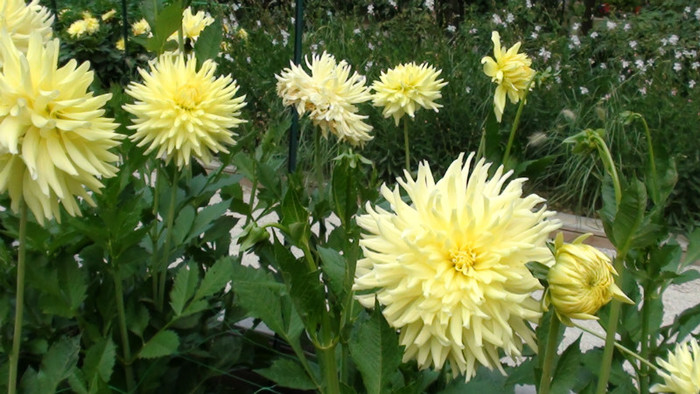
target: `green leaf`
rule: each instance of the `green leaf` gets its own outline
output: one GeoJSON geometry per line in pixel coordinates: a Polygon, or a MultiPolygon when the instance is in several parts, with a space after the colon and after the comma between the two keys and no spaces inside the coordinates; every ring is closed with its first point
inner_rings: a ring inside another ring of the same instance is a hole
{"type": "Polygon", "coordinates": [[[179,317],[183,317],[191,315],[202,311],[207,309],[209,307],[209,303],[205,300],[197,300],[192,302],[191,302],[185,309],[179,317]]]}
{"type": "Polygon", "coordinates": [[[277,282],[272,275],[263,268],[257,269],[250,267],[235,265],[233,278],[234,290],[238,303],[253,316],[260,319],[273,331],[281,335],[285,332],[285,324],[283,319],[279,300],[285,289],[284,284],[277,282]]]}
{"type": "Polygon", "coordinates": [[[168,38],[181,27],[183,10],[179,1],[177,1],[163,8],[161,12],[156,16],[155,23],[153,27],[153,36],[147,42],[147,49],[160,55],[165,49],[168,38]]]}
{"type": "Polygon", "coordinates": [[[339,160],[337,165],[334,167],[331,180],[333,201],[333,208],[344,226],[347,226],[353,215],[357,212],[358,206],[357,196],[358,188],[356,182],[358,181],[357,177],[348,165],[347,160],[339,160]]]}
{"type": "Polygon", "coordinates": [[[179,337],[174,331],[166,330],[158,333],[147,342],[141,349],[138,357],[148,359],[168,356],[176,353],[179,346],[179,337]]]}
{"type": "Polygon", "coordinates": [[[195,218],[195,209],[190,205],[186,205],[177,213],[173,227],[172,232],[173,240],[176,245],[182,245],[187,236],[192,228],[195,218]]]}
{"type": "Polygon", "coordinates": [[[552,376],[551,388],[551,392],[555,394],[557,393],[568,394],[572,386],[576,383],[578,372],[582,363],[580,344],[581,336],[579,336],[561,355],[552,376]]]}
{"type": "Polygon", "coordinates": [[[688,237],[689,241],[686,251],[683,263],[683,267],[685,267],[699,260],[700,260],[700,228],[696,228],[688,237]]]}
{"type": "Polygon", "coordinates": [[[451,394],[474,393],[496,393],[503,394],[514,393],[514,386],[505,384],[507,377],[502,374],[497,370],[490,370],[482,366],[477,371],[476,376],[471,379],[467,382],[460,378],[455,379],[446,386],[444,390],[440,391],[439,394],[451,394]]]}
{"type": "Polygon", "coordinates": [[[199,275],[197,265],[193,263],[184,264],[180,267],[176,276],[174,282],[170,295],[170,304],[176,316],[181,315],[187,301],[194,295],[199,279],[199,275]]]}
{"type": "Polygon", "coordinates": [[[301,203],[300,195],[302,190],[293,186],[295,182],[290,180],[290,186],[286,191],[282,200],[280,216],[280,222],[289,228],[289,237],[297,244],[304,244],[308,243],[310,237],[309,212],[301,203]]]}
{"type": "Polygon", "coordinates": [[[83,364],[83,371],[90,388],[96,387],[98,378],[103,382],[109,382],[111,377],[116,359],[116,346],[110,337],[99,341],[93,345],[87,350],[83,364]]]}
{"type": "Polygon", "coordinates": [[[63,337],[51,346],[46,354],[42,357],[41,367],[37,375],[38,386],[43,393],[55,392],[58,385],[72,374],[72,371],[76,366],[78,360],[80,348],[80,337],[76,336],[69,338],[63,337]]]}
{"type": "Polygon", "coordinates": [[[216,18],[214,23],[204,28],[194,46],[194,50],[199,68],[207,60],[212,59],[216,59],[218,56],[223,35],[223,28],[220,18],[216,18]]]}
{"type": "Polygon", "coordinates": [[[164,5],[162,0],[144,0],[141,4],[141,10],[145,19],[147,20],[150,26],[155,26],[156,22],[156,17],[160,12],[163,8],[164,5]]]}
{"type": "Polygon", "coordinates": [[[675,318],[672,324],[668,328],[669,333],[665,336],[672,337],[676,332],[678,333],[677,338],[673,341],[678,343],[682,342],[691,332],[695,331],[698,326],[700,326],[700,303],[691,308],[685,310],[675,318]]]}
{"type": "Polygon", "coordinates": [[[672,280],[672,284],[677,285],[678,285],[699,279],[700,279],[700,272],[694,269],[688,269],[672,280]]]}
{"type": "Polygon", "coordinates": [[[192,229],[187,239],[187,241],[194,239],[209,229],[212,225],[214,221],[225,214],[231,202],[227,200],[213,205],[209,205],[197,213],[194,222],[192,229]]]}
{"type": "Polygon", "coordinates": [[[396,331],[389,326],[381,313],[379,304],[375,301],[375,307],[369,318],[358,322],[354,329],[348,344],[351,356],[362,376],[364,385],[367,393],[374,394],[384,393],[388,390],[391,377],[396,371],[401,363],[402,351],[399,347],[396,331]]]}
{"type": "Polygon", "coordinates": [[[269,368],[255,370],[255,372],[266,378],[271,380],[283,387],[300,390],[313,390],[317,388],[300,363],[295,360],[284,358],[276,358],[269,368]]]}
{"type": "Polygon", "coordinates": [[[207,270],[199,288],[195,295],[195,299],[198,300],[211,295],[223,289],[228,282],[232,280],[233,274],[233,263],[231,257],[226,257],[221,259],[220,259],[211,267],[207,270]]]}
{"type": "Polygon", "coordinates": [[[344,285],[345,281],[346,267],[345,259],[337,250],[330,248],[318,247],[317,248],[322,265],[322,270],[329,280],[328,285],[336,296],[341,300],[345,292],[344,285]]]}
{"type": "Polygon", "coordinates": [[[528,268],[534,277],[540,280],[546,280],[549,272],[549,267],[539,262],[533,261],[526,263],[527,268],[528,268]]]}
{"type": "Polygon", "coordinates": [[[644,219],[647,202],[647,196],[645,187],[641,182],[635,179],[629,186],[623,189],[622,198],[614,219],[612,231],[613,232],[611,240],[617,248],[619,253],[623,255],[633,247],[643,247],[655,240],[655,233],[656,227],[644,219]]]}

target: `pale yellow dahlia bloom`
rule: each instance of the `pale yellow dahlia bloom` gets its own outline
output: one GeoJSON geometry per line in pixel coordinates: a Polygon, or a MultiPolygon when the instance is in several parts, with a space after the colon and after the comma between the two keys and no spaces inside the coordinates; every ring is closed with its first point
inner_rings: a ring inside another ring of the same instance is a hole
{"type": "MultiPolygon", "coordinates": [[[[196,42],[202,31],[208,26],[215,22],[214,18],[204,11],[200,11],[193,15],[191,8],[187,7],[184,11],[182,20],[183,38],[188,39],[188,38],[196,42]]],[[[178,40],[178,32],[174,32],[169,38],[169,40],[178,40]]]]}
{"type": "Polygon", "coordinates": [[[136,131],[130,138],[139,142],[138,146],[149,145],[146,154],[156,149],[158,157],[164,157],[167,163],[174,159],[179,168],[189,165],[192,154],[206,164],[212,160],[212,153],[228,152],[225,146],[235,144],[233,138],[236,134],[229,130],[246,121],[239,119],[241,109],[245,106],[244,97],[234,97],[239,87],[230,75],[215,77],[216,63],[211,60],[206,60],[198,71],[196,67],[197,59],[190,55],[186,60],[183,55],[165,54],[150,62],[150,71],[139,69],[144,83],[132,82],[125,91],[136,100],[134,104],[127,104],[122,107],[136,117],[129,128],[136,131]]]}
{"type": "Polygon", "coordinates": [[[582,242],[592,234],[584,234],[569,244],[564,244],[561,232],[555,240],[555,264],[550,268],[547,279],[549,287],[543,301],[554,306],[555,311],[563,323],[571,325],[570,319],[577,319],[586,320],[599,319],[594,315],[600,308],[609,302],[613,297],[624,302],[633,303],[615,283],[614,275],[617,275],[609,257],[594,247],[582,242]]]}
{"type": "Polygon", "coordinates": [[[443,106],[434,102],[441,97],[440,89],[448,83],[441,79],[437,79],[441,71],[425,63],[419,66],[413,63],[402,64],[381,74],[380,80],[373,82],[372,89],[376,92],[372,95],[373,105],[383,107],[383,117],[393,116],[397,127],[402,116],[407,113],[413,119],[415,111],[421,107],[436,111],[443,106]]]}
{"type": "Polygon", "coordinates": [[[138,21],[132,24],[132,32],[134,36],[137,36],[149,33],[151,32],[151,28],[149,24],[145,18],[143,18],[138,21]]]}
{"type": "Polygon", "coordinates": [[[669,351],[667,362],[660,358],[656,359],[657,364],[666,371],[659,373],[665,383],[658,383],[651,387],[650,392],[686,394],[696,394],[700,392],[700,347],[694,338],[688,342],[677,345],[675,351],[669,351]]]}
{"type": "Polygon", "coordinates": [[[92,16],[87,16],[83,19],[85,22],[86,32],[89,34],[93,34],[99,30],[99,25],[100,27],[99,21],[98,19],[92,16]]]}
{"type": "Polygon", "coordinates": [[[530,68],[531,62],[527,55],[518,53],[521,44],[520,41],[504,52],[501,47],[500,36],[498,32],[492,31],[492,40],[494,47],[494,58],[487,56],[482,58],[481,62],[484,66],[483,69],[485,74],[492,78],[492,82],[498,83],[494,96],[494,112],[498,121],[501,122],[507,96],[513,104],[525,99],[528,87],[535,74],[534,70],[530,68]]]}
{"type": "Polygon", "coordinates": [[[118,169],[110,163],[117,162],[118,156],[108,150],[118,145],[122,136],[113,132],[117,126],[111,119],[105,118],[103,106],[111,98],[110,94],[95,96],[88,89],[94,78],[87,62],[79,66],[74,59],[58,68],[59,43],[57,39],[44,44],[39,32],[31,34],[26,55],[18,51],[9,35],[2,31],[0,35],[0,52],[4,60],[0,77],[0,165],[0,194],[9,191],[12,209],[16,212],[23,200],[41,225],[45,219],[55,218],[60,221],[59,203],[73,216],[81,214],[74,195],[94,205],[85,187],[97,191],[103,186],[97,177],[112,177],[118,169]]]}
{"type": "Polygon", "coordinates": [[[321,56],[313,55],[311,63],[306,58],[306,64],[312,75],[307,74],[302,67],[292,63],[289,68],[284,69],[280,75],[274,75],[277,79],[277,93],[282,98],[284,106],[294,106],[300,115],[307,113],[315,126],[319,126],[323,136],[327,138],[328,130],[336,135],[340,140],[345,140],[354,145],[362,145],[373,138],[369,133],[373,128],[363,121],[368,116],[358,115],[356,104],[368,101],[371,97],[368,89],[365,85],[365,78],[355,72],[350,76],[351,66],[343,60],[338,64],[333,56],[324,52],[321,56]]]}
{"type": "Polygon", "coordinates": [[[355,295],[362,305],[369,308],[374,307],[375,297],[384,308],[382,312],[388,323],[400,331],[400,344],[405,346],[404,361],[415,359],[420,368],[434,367],[440,369],[449,361],[454,376],[461,373],[469,380],[480,365],[501,370],[499,350],[512,357],[520,356],[524,342],[536,350],[535,336],[528,322],[537,322],[541,315],[541,304],[531,294],[542,287],[525,264],[535,260],[551,266],[553,256],[546,245],[548,234],[560,226],[559,221],[548,219],[555,213],[547,210],[543,199],[535,195],[522,196],[523,178],[508,180],[512,172],[504,173],[501,165],[489,179],[488,170],[490,165],[481,160],[472,166],[473,153],[463,162],[463,154],[450,165],[443,178],[435,182],[427,163],[420,164],[415,181],[406,171],[406,179],[397,179],[410,201],[405,202],[397,185],[392,191],[384,184],[380,192],[391,205],[390,211],[366,204],[367,213],[358,217],[356,222],[366,231],[360,242],[365,257],[358,261],[353,291],[373,291],[368,294],[355,295]]]}
{"type": "Polygon", "coordinates": [[[78,38],[82,36],[87,33],[87,23],[84,19],[80,19],[73,22],[66,30],[69,35],[73,38],[78,38]]]}
{"type": "Polygon", "coordinates": [[[121,51],[124,51],[125,49],[125,42],[123,37],[121,37],[115,44],[115,48],[121,51]]]}
{"type": "Polygon", "coordinates": [[[29,4],[25,4],[25,0],[0,0],[0,30],[6,30],[9,34],[16,48],[26,54],[30,35],[34,32],[38,32],[42,38],[42,41],[45,42],[51,39],[53,31],[51,26],[54,18],[48,9],[40,5],[38,0],[32,0],[29,4]]]}

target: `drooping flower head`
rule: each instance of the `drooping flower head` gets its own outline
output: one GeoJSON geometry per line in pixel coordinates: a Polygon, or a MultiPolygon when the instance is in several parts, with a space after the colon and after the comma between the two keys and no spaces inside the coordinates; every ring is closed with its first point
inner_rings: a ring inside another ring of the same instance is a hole
{"type": "Polygon", "coordinates": [[[659,374],[663,379],[665,383],[658,383],[651,387],[650,392],[686,394],[696,393],[700,392],[700,347],[695,339],[684,343],[678,344],[673,352],[669,351],[667,361],[660,358],[656,359],[657,364],[665,370],[659,374]]]}
{"type": "Polygon", "coordinates": [[[321,56],[313,55],[311,63],[306,58],[306,64],[312,75],[307,74],[302,67],[292,64],[277,76],[277,93],[283,100],[284,106],[294,106],[300,115],[308,113],[314,125],[319,126],[323,136],[327,138],[328,131],[332,132],[341,140],[345,140],[354,145],[361,145],[374,138],[367,133],[372,130],[371,126],[362,121],[368,117],[357,114],[356,104],[368,101],[371,97],[365,83],[365,78],[355,72],[350,76],[350,65],[343,61],[338,64],[333,56],[324,52],[321,56]]]}
{"type": "Polygon", "coordinates": [[[448,83],[441,79],[437,79],[441,71],[425,63],[419,66],[412,62],[407,64],[402,64],[381,74],[380,80],[373,82],[372,89],[376,92],[372,95],[373,105],[383,107],[383,117],[393,116],[397,127],[402,116],[407,113],[412,119],[415,113],[420,107],[436,111],[443,106],[434,102],[441,97],[440,89],[448,83]]]}
{"type": "Polygon", "coordinates": [[[45,219],[56,218],[60,220],[59,203],[73,216],[81,214],[74,196],[78,196],[93,205],[93,200],[84,187],[97,191],[103,186],[97,177],[110,177],[116,174],[117,168],[111,164],[119,158],[108,150],[118,145],[121,135],[113,133],[117,126],[111,119],[105,118],[103,106],[111,98],[110,94],[95,96],[88,89],[94,78],[87,62],[79,66],[74,59],[58,68],[59,43],[57,39],[44,44],[39,31],[31,35],[26,55],[18,51],[8,34],[0,32],[0,52],[4,61],[0,75],[0,167],[0,194],[9,191],[13,211],[17,211],[22,200],[42,225],[45,219]]]}
{"type": "Polygon", "coordinates": [[[30,35],[34,32],[39,33],[44,43],[50,39],[53,32],[51,27],[54,18],[48,9],[40,5],[38,0],[32,0],[29,4],[25,4],[25,0],[0,0],[0,30],[4,29],[8,32],[16,48],[26,54],[30,35]]]}
{"type": "Polygon", "coordinates": [[[570,319],[580,319],[584,320],[599,319],[594,315],[600,308],[609,302],[613,297],[624,302],[633,303],[615,283],[614,276],[618,274],[613,267],[609,257],[594,247],[582,242],[592,234],[586,234],[579,237],[570,244],[564,244],[561,232],[555,240],[555,265],[550,268],[547,279],[550,285],[544,298],[546,304],[551,303],[560,319],[564,324],[571,325],[570,319]]]}
{"type": "MultiPolygon", "coordinates": [[[[204,11],[200,11],[193,15],[191,8],[187,7],[184,11],[182,20],[183,38],[192,40],[195,43],[202,31],[208,26],[215,22],[214,18],[204,11]]],[[[169,40],[178,40],[178,33],[176,32],[169,37],[169,40]]]]}
{"type": "Polygon", "coordinates": [[[491,77],[493,82],[498,84],[494,96],[494,112],[498,121],[501,121],[505,106],[506,96],[510,99],[511,103],[515,104],[520,100],[524,100],[526,96],[528,85],[535,75],[535,71],[530,68],[531,62],[527,55],[518,53],[521,44],[520,41],[504,52],[501,47],[499,32],[493,31],[491,39],[494,45],[494,58],[487,56],[483,57],[481,61],[484,72],[487,76],[491,77]]]}
{"type": "Polygon", "coordinates": [[[391,190],[384,184],[381,189],[382,195],[391,205],[391,211],[366,204],[367,213],[358,217],[357,222],[366,232],[360,242],[365,257],[358,261],[354,291],[377,290],[373,293],[355,296],[364,307],[373,307],[375,298],[384,307],[383,314],[389,324],[400,331],[400,344],[406,347],[404,361],[415,359],[421,368],[442,368],[448,361],[455,375],[462,372],[470,380],[479,365],[501,369],[499,350],[512,357],[520,356],[524,342],[536,350],[535,336],[527,322],[537,322],[541,315],[541,304],[530,294],[541,287],[525,265],[529,261],[539,261],[550,266],[553,256],[546,245],[547,235],[559,227],[559,222],[549,219],[554,213],[546,210],[543,199],[535,195],[522,196],[523,178],[508,180],[511,172],[504,174],[502,165],[490,179],[488,173],[490,165],[481,160],[472,167],[473,153],[464,163],[462,155],[449,167],[443,178],[435,182],[427,163],[421,163],[415,180],[406,172],[406,179],[397,180],[411,201],[405,203],[398,186],[391,190]]]}
{"type": "Polygon", "coordinates": [[[126,104],[123,108],[134,116],[134,125],[128,127],[136,132],[129,137],[133,140],[139,141],[138,146],[149,145],[146,154],[156,149],[158,157],[164,157],[168,163],[174,158],[179,168],[189,165],[192,154],[206,164],[211,161],[212,153],[229,152],[224,145],[232,145],[236,142],[231,138],[236,135],[230,129],[246,121],[239,118],[241,114],[240,110],[245,106],[245,96],[235,97],[239,87],[230,75],[215,77],[216,63],[210,60],[205,61],[199,70],[196,69],[196,58],[173,54],[165,54],[150,62],[150,71],[139,69],[144,83],[132,82],[125,91],[136,100],[134,104],[126,104]]]}

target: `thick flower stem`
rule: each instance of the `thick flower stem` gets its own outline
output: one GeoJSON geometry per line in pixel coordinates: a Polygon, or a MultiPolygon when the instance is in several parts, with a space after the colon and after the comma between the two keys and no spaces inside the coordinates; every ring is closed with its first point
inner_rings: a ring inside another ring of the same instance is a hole
{"type": "Polygon", "coordinates": [[[24,290],[25,286],[24,282],[25,274],[26,237],[27,215],[27,208],[25,203],[21,201],[20,207],[19,242],[17,272],[15,315],[14,330],[13,334],[12,351],[10,357],[10,361],[8,383],[8,393],[12,394],[16,393],[18,372],[19,357],[22,334],[23,311],[24,301],[24,290]]]}
{"type": "Polygon", "coordinates": [[[118,270],[113,271],[113,277],[115,289],[115,298],[119,321],[119,326],[123,352],[123,361],[125,372],[128,392],[132,392],[134,385],[134,375],[131,363],[131,351],[128,336],[126,317],[124,306],[122,281],[118,270]]]}
{"type": "Polygon", "coordinates": [[[508,140],[504,154],[501,164],[507,169],[509,168],[508,163],[509,158],[510,154],[514,140],[520,121],[520,119],[530,87],[535,78],[533,78],[529,81],[525,90],[523,98],[520,100],[519,104],[514,121],[512,125],[508,140]]]}
{"type": "Polygon", "coordinates": [[[408,121],[406,117],[404,117],[404,137],[405,159],[405,170],[410,173],[410,155],[409,142],[408,125],[408,121]]]}
{"type": "Polygon", "coordinates": [[[558,343],[557,339],[560,326],[560,322],[555,312],[552,316],[548,334],[546,348],[544,356],[544,361],[542,369],[542,374],[539,387],[539,394],[548,394],[550,391],[550,382],[552,374],[553,363],[556,353],[558,343]]]}
{"type": "Polygon", "coordinates": [[[335,353],[337,342],[331,337],[330,328],[330,323],[327,312],[324,313],[321,329],[322,346],[317,346],[317,350],[322,370],[323,368],[324,386],[324,394],[340,394],[340,386],[336,361],[335,353]]]}
{"type": "Polygon", "coordinates": [[[177,196],[179,173],[176,166],[174,168],[173,173],[170,198],[166,221],[166,228],[165,241],[162,256],[162,261],[160,267],[160,276],[158,298],[158,310],[162,312],[165,294],[165,289],[170,252],[172,233],[177,196]]]}
{"type": "MultiPolygon", "coordinates": [[[[323,166],[321,158],[321,135],[317,131],[314,135],[314,163],[317,187],[317,190],[320,198],[322,195],[325,183],[323,171],[323,166]]],[[[326,228],[325,223],[323,218],[319,218],[319,239],[325,239],[326,228]]]]}
{"type": "MultiPolygon", "coordinates": [[[[649,330],[651,306],[651,292],[647,282],[644,287],[644,301],[642,307],[641,334],[641,352],[640,356],[644,359],[648,359],[651,347],[655,346],[655,344],[651,343],[652,338],[649,334],[649,330]]],[[[649,386],[650,382],[649,375],[649,369],[647,365],[642,363],[640,366],[640,377],[639,375],[640,392],[645,393],[649,392],[649,386]]]]}
{"type": "Polygon", "coordinates": [[[158,293],[158,289],[159,269],[157,269],[158,259],[158,247],[159,233],[157,223],[158,223],[161,177],[160,165],[156,170],[156,178],[153,193],[153,214],[154,218],[151,236],[153,247],[151,258],[151,264],[152,292],[153,300],[157,305],[158,293]]]}
{"type": "MultiPolygon", "coordinates": [[[[600,368],[599,377],[596,393],[599,394],[603,394],[607,392],[607,387],[610,374],[613,354],[616,342],[615,340],[621,307],[621,301],[612,298],[608,324],[603,355],[600,368]]],[[[621,275],[617,277],[618,287],[623,273],[621,268],[624,257],[618,255],[615,259],[614,269],[621,275]]]]}
{"type": "Polygon", "coordinates": [[[619,178],[614,161],[605,141],[601,137],[594,133],[591,136],[595,139],[598,150],[599,156],[603,164],[605,169],[611,177],[613,182],[614,191],[615,195],[616,205],[619,206],[622,197],[621,186],[619,178]]]}

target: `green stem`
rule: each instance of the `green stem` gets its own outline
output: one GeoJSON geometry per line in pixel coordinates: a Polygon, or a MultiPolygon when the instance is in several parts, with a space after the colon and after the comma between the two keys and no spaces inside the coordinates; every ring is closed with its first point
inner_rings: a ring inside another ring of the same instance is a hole
{"type": "Polygon", "coordinates": [[[18,368],[22,331],[24,295],[25,283],[24,284],[25,273],[26,239],[27,209],[26,204],[22,201],[20,205],[19,242],[17,269],[16,298],[15,311],[15,317],[12,347],[12,352],[10,356],[10,362],[8,384],[8,393],[12,394],[16,393],[17,387],[18,368]]]}
{"type": "Polygon", "coordinates": [[[548,335],[542,370],[542,374],[539,387],[539,394],[548,394],[550,391],[550,384],[552,373],[553,363],[557,348],[558,343],[557,339],[560,326],[560,322],[556,314],[557,313],[552,313],[548,335]]]}
{"type": "MultiPolygon", "coordinates": [[[[616,299],[612,299],[610,312],[605,341],[605,345],[599,373],[599,378],[596,393],[599,394],[603,394],[607,392],[607,386],[611,370],[611,366],[614,348],[616,343],[615,339],[621,307],[621,302],[616,299]]],[[[621,275],[617,277],[618,287],[622,273],[622,262],[625,256],[618,255],[615,259],[614,269],[621,275]]]]}
{"type": "MultiPolygon", "coordinates": [[[[635,352],[620,344],[615,341],[615,346],[621,351],[631,356],[645,365],[653,369],[657,372],[661,372],[657,366],[650,362],[646,359],[642,357],[635,352]]],[[[591,330],[587,329],[586,327],[580,326],[574,323],[574,326],[579,329],[600,339],[606,339],[606,336],[603,335],[591,330]]]]}
{"type": "Polygon", "coordinates": [[[512,125],[509,137],[501,164],[508,170],[508,162],[510,154],[516,133],[517,129],[519,125],[521,116],[530,87],[535,78],[533,77],[528,83],[524,93],[524,97],[520,101],[513,124],[512,125]]]}
{"type": "Polygon", "coordinates": [[[335,349],[337,344],[338,343],[331,338],[330,327],[330,322],[328,318],[328,312],[324,311],[321,329],[322,331],[322,346],[317,346],[320,362],[323,369],[324,383],[325,393],[330,394],[340,394],[340,385],[339,381],[335,355],[335,349]]]}
{"type": "Polygon", "coordinates": [[[161,170],[159,165],[156,169],[156,177],[155,186],[153,192],[153,214],[154,218],[153,223],[153,227],[151,233],[151,238],[153,246],[153,249],[151,257],[151,266],[152,289],[153,299],[157,305],[158,293],[158,287],[159,269],[157,268],[159,252],[158,247],[159,234],[158,227],[158,222],[161,179],[161,170]]]}
{"type": "Polygon", "coordinates": [[[594,133],[593,137],[596,141],[597,149],[598,147],[599,156],[606,170],[611,177],[613,182],[614,191],[615,195],[616,205],[619,206],[622,197],[621,186],[619,178],[614,161],[605,141],[598,135],[594,133]]]}
{"type": "Polygon", "coordinates": [[[176,166],[173,166],[173,173],[170,198],[166,221],[166,226],[165,243],[162,255],[162,261],[160,267],[160,277],[158,299],[158,310],[162,312],[164,302],[168,265],[169,261],[172,232],[177,195],[179,176],[179,172],[176,166]]]}
{"type": "Polygon", "coordinates": [[[408,119],[404,117],[404,137],[405,159],[405,167],[406,171],[410,173],[410,153],[409,144],[408,123],[408,119]]]}
{"type": "MultiPolygon", "coordinates": [[[[641,336],[641,358],[648,359],[650,351],[650,347],[652,338],[649,334],[650,314],[651,305],[650,304],[651,299],[649,286],[645,285],[643,289],[644,291],[644,301],[642,307],[641,336]]],[[[645,393],[649,392],[649,368],[644,364],[640,364],[640,392],[645,393]]]]}
{"type": "Polygon", "coordinates": [[[131,351],[128,336],[126,317],[124,305],[124,297],[121,278],[119,274],[119,270],[115,269],[113,273],[113,278],[114,282],[116,303],[119,320],[119,326],[121,339],[123,350],[123,363],[124,365],[128,391],[132,392],[135,383],[133,370],[131,363],[131,351]]]}
{"type": "Polygon", "coordinates": [[[653,144],[650,131],[647,123],[645,119],[639,114],[639,119],[641,120],[644,127],[647,142],[649,158],[649,163],[651,168],[652,174],[652,181],[655,192],[660,192],[658,182],[657,169],[655,163],[655,157],[653,148],[653,144]]]}
{"type": "MultiPolygon", "coordinates": [[[[322,198],[324,187],[325,181],[323,173],[323,167],[321,159],[321,136],[319,132],[315,132],[314,135],[314,163],[317,187],[319,198],[322,198]]],[[[326,228],[323,217],[320,217],[318,221],[319,223],[319,239],[325,239],[326,228]]]]}

